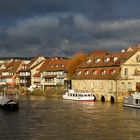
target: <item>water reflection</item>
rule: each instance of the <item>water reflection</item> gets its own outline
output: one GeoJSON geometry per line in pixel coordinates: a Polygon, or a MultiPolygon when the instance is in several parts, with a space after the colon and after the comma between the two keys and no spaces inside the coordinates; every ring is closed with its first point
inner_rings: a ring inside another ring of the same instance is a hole
{"type": "Polygon", "coordinates": [[[20,108],[19,112],[4,112],[0,110],[0,140],[16,140],[14,139],[26,140],[69,140],[116,140],[120,139],[125,140],[136,140],[140,139],[139,133],[140,125],[140,110],[138,109],[124,108],[121,103],[109,104],[111,103],[93,102],[85,102],[69,101],[56,98],[35,97],[31,96],[32,97],[24,97],[20,98],[20,108]]]}

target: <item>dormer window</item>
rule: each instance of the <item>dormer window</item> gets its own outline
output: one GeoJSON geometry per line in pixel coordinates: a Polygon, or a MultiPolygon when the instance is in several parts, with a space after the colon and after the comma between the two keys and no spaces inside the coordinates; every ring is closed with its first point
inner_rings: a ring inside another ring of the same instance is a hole
{"type": "Polygon", "coordinates": [[[8,70],[12,69],[11,65],[9,68],[8,66],[8,70]]]}
{"type": "Polygon", "coordinates": [[[89,71],[85,71],[85,75],[88,75],[89,73],[89,71]]]}
{"type": "Polygon", "coordinates": [[[89,64],[92,60],[90,58],[88,61],[87,59],[87,64],[89,64]]]}
{"type": "Polygon", "coordinates": [[[117,61],[118,59],[118,57],[114,57],[114,61],[117,61]]]}
{"type": "Polygon", "coordinates": [[[98,58],[95,60],[95,63],[101,62],[99,61],[102,59],[98,58]]]}
{"type": "Polygon", "coordinates": [[[26,65],[24,65],[23,64],[22,69],[26,69],[26,65]]]}
{"type": "Polygon", "coordinates": [[[64,67],[63,63],[61,66],[62,67],[64,67]]]}
{"type": "Polygon", "coordinates": [[[111,75],[115,75],[116,71],[115,69],[111,70],[110,73],[111,75]]]}
{"type": "Polygon", "coordinates": [[[79,71],[78,70],[77,75],[80,75],[81,73],[81,71],[79,71]]]}
{"type": "Polygon", "coordinates": [[[58,67],[58,65],[55,66],[58,67]]]}
{"type": "Polygon", "coordinates": [[[136,58],[136,60],[139,64],[140,60],[140,55],[137,55],[136,58]]]}
{"type": "Polygon", "coordinates": [[[108,58],[104,58],[104,62],[109,62],[110,61],[110,57],[106,57],[108,58]]]}
{"type": "Polygon", "coordinates": [[[105,69],[104,71],[103,69],[101,72],[101,75],[105,75],[106,73],[105,69]]]}
{"type": "Polygon", "coordinates": [[[94,75],[98,74],[97,73],[97,71],[95,70],[91,73],[94,75]]]}
{"type": "Polygon", "coordinates": [[[50,65],[51,69],[53,66],[54,65],[50,65]]]}

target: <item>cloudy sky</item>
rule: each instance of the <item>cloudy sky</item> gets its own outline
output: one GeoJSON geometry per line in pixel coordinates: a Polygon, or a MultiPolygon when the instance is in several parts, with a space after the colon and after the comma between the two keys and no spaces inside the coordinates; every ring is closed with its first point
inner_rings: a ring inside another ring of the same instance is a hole
{"type": "Polygon", "coordinates": [[[32,56],[40,54],[46,56],[61,56],[63,57],[70,56],[77,52],[82,51],[86,53],[95,50],[104,50],[117,51],[127,47],[133,44],[140,43],[140,0],[0,0],[0,56],[32,56]]]}

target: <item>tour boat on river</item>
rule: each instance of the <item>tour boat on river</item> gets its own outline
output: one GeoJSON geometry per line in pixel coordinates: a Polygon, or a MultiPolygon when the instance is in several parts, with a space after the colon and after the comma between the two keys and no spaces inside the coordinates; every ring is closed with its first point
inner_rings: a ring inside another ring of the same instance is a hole
{"type": "Polygon", "coordinates": [[[125,97],[124,98],[123,105],[127,107],[140,108],[140,93],[139,92],[135,92],[129,96],[125,97]]]}
{"type": "Polygon", "coordinates": [[[69,90],[63,95],[63,99],[71,100],[84,101],[91,101],[92,102],[96,100],[95,95],[91,94],[93,93],[83,91],[79,91],[69,90]]]}

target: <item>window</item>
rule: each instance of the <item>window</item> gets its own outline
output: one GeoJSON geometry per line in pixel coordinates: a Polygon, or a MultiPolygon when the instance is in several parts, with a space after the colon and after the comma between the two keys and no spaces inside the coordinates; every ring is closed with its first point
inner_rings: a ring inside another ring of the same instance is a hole
{"type": "Polygon", "coordinates": [[[111,75],[115,75],[116,71],[115,69],[111,70],[110,73],[111,75]]]}
{"type": "Polygon", "coordinates": [[[101,62],[99,61],[102,59],[98,58],[95,60],[95,63],[101,62]]]}
{"type": "Polygon", "coordinates": [[[104,58],[104,62],[109,62],[110,60],[110,58],[108,57],[106,58],[104,58]]]}
{"type": "Polygon", "coordinates": [[[131,82],[128,82],[128,90],[131,91],[132,89],[132,87],[131,82]]]}
{"type": "Polygon", "coordinates": [[[103,83],[101,81],[100,88],[101,89],[103,89],[103,83]]]}
{"type": "Polygon", "coordinates": [[[113,82],[110,82],[110,90],[114,89],[113,88],[113,82]]]}
{"type": "Polygon", "coordinates": [[[77,75],[80,75],[81,73],[81,71],[79,71],[78,70],[77,75]]]}
{"type": "Polygon", "coordinates": [[[102,70],[101,73],[101,75],[105,75],[106,71],[104,70],[102,70]]]}
{"type": "Polygon", "coordinates": [[[89,73],[89,71],[85,71],[85,75],[88,75],[89,73]]]}
{"type": "Polygon", "coordinates": [[[87,63],[89,64],[92,60],[90,59],[86,61],[88,62],[87,63]]]}
{"type": "Polygon", "coordinates": [[[94,88],[94,83],[95,82],[91,83],[91,87],[94,88]]]}
{"type": "Polygon", "coordinates": [[[125,89],[125,83],[123,82],[121,82],[121,89],[125,89]]]}
{"type": "Polygon", "coordinates": [[[118,59],[118,57],[114,57],[114,61],[117,61],[118,59]]]}
{"type": "Polygon", "coordinates": [[[96,75],[97,73],[97,71],[95,69],[92,73],[94,74],[92,75],[96,75]]]}
{"type": "Polygon", "coordinates": [[[140,55],[137,55],[136,58],[136,60],[139,64],[140,60],[140,55]]]}
{"type": "Polygon", "coordinates": [[[135,103],[138,104],[138,99],[137,100],[136,98],[135,103]]]}
{"type": "Polygon", "coordinates": [[[127,76],[128,76],[128,69],[126,67],[124,70],[124,75],[127,76]]]}

